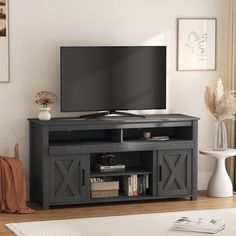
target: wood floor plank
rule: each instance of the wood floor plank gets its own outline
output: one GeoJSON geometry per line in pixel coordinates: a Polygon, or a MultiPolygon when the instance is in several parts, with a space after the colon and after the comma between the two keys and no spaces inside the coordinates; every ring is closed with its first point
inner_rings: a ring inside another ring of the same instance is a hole
{"type": "Polygon", "coordinates": [[[46,211],[40,210],[39,206],[35,204],[31,204],[33,208],[37,210],[32,214],[17,215],[13,214],[0,213],[0,236],[11,236],[13,235],[3,224],[16,222],[35,221],[55,220],[62,219],[82,218],[91,217],[107,216],[122,215],[139,214],[154,213],[163,212],[180,211],[199,210],[208,209],[231,208],[236,208],[236,193],[233,197],[225,198],[211,198],[206,196],[206,192],[199,192],[199,199],[196,201],[191,201],[188,199],[168,200],[140,202],[124,203],[106,204],[79,206],[64,207],[56,208],[46,211]]]}

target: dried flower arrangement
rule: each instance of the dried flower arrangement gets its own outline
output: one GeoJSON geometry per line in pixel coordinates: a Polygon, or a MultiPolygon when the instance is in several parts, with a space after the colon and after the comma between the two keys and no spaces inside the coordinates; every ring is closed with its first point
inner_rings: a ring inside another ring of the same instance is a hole
{"type": "Polygon", "coordinates": [[[35,96],[36,100],[35,101],[36,104],[43,105],[44,109],[45,108],[50,104],[54,104],[56,102],[57,98],[57,97],[53,92],[49,91],[42,91],[38,92],[35,96]]]}
{"type": "Polygon", "coordinates": [[[207,85],[204,96],[205,100],[205,103],[208,109],[213,116],[217,121],[222,121],[228,119],[235,119],[236,109],[236,102],[235,91],[229,90],[224,91],[224,87],[221,79],[217,79],[216,91],[215,93],[211,91],[211,90],[207,85]]]}

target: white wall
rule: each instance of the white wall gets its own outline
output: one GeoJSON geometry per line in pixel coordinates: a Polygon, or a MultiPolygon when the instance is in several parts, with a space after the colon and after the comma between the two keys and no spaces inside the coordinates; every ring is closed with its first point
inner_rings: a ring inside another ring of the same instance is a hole
{"type": "MultiPolygon", "coordinates": [[[[130,0],[48,0],[44,1],[28,0],[12,1],[10,3],[10,26],[11,84],[0,84],[0,102],[1,106],[0,121],[0,154],[5,155],[13,155],[13,147],[16,142],[20,143],[20,155],[25,165],[28,177],[29,154],[28,117],[37,117],[38,107],[34,102],[34,94],[43,89],[49,89],[55,91],[59,96],[59,46],[64,45],[168,45],[168,111],[188,114],[200,117],[199,128],[199,148],[208,147],[210,143],[210,137],[213,121],[205,108],[203,100],[203,93],[206,85],[215,85],[216,79],[220,75],[225,81],[227,77],[228,33],[228,0],[130,0]],[[216,17],[218,21],[217,58],[217,71],[209,72],[176,72],[176,17],[216,17]]],[[[213,169],[214,162],[204,157],[199,156],[199,189],[205,189],[209,176],[213,169]]],[[[53,109],[54,116],[61,116],[58,103],[53,109]]]]}

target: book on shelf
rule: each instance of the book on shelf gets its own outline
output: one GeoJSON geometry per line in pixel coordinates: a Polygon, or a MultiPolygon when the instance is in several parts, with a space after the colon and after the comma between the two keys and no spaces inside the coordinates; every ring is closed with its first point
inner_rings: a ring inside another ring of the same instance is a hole
{"type": "Polygon", "coordinates": [[[145,138],[146,137],[141,137],[141,140],[158,141],[166,141],[170,140],[170,137],[165,135],[166,136],[156,136],[145,138]]]}
{"type": "Polygon", "coordinates": [[[143,195],[146,195],[146,175],[143,175],[141,180],[142,182],[142,191],[143,195]]]}
{"type": "Polygon", "coordinates": [[[148,140],[150,140],[153,141],[151,140],[156,141],[166,141],[170,140],[170,137],[168,136],[155,136],[153,137],[152,137],[148,140]]]}
{"type": "Polygon", "coordinates": [[[123,189],[124,193],[128,196],[139,196],[146,195],[147,191],[149,187],[149,178],[147,174],[143,174],[141,175],[137,175],[123,176],[123,189]]]}
{"type": "Polygon", "coordinates": [[[209,233],[213,234],[225,229],[226,226],[223,220],[218,219],[198,218],[185,217],[181,217],[173,223],[173,227],[171,227],[175,230],[186,231],[198,232],[209,233]]]}
{"type": "Polygon", "coordinates": [[[138,176],[136,175],[131,175],[132,187],[132,196],[138,196],[138,176]]]}
{"type": "Polygon", "coordinates": [[[131,176],[123,176],[123,188],[125,195],[130,196],[132,196],[132,181],[131,176]]]}
{"type": "Polygon", "coordinates": [[[107,166],[99,164],[95,164],[97,165],[95,167],[96,171],[101,172],[111,172],[120,171],[124,171],[125,169],[125,165],[121,164],[112,165],[108,166],[107,164],[107,166]]]}
{"type": "Polygon", "coordinates": [[[147,174],[145,175],[146,179],[146,189],[149,189],[149,175],[147,174]]]}

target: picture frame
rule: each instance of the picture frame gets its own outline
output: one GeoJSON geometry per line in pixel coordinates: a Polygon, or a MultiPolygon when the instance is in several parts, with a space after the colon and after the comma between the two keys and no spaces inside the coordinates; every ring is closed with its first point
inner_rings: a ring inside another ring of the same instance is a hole
{"type": "Polygon", "coordinates": [[[10,81],[10,70],[9,47],[9,0],[0,0],[0,83],[9,83],[10,81]]]}
{"type": "Polygon", "coordinates": [[[216,70],[216,40],[217,22],[216,18],[178,18],[177,21],[177,71],[191,71],[212,70],[216,70]]]}

